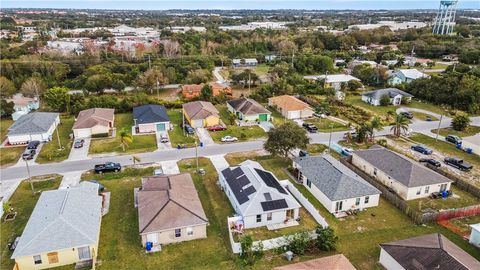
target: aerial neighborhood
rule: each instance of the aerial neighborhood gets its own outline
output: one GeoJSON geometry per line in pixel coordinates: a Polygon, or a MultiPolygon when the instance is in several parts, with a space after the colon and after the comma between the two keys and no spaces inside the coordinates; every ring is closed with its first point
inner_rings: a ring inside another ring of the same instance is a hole
{"type": "Polygon", "coordinates": [[[4,1],[0,15],[0,217],[0,269],[26,270],[55,269],[194,269],[357,270],[480,269],[480,12],[475,1],[444,0],[399,2],[351,1],[346,5],[337,1],[268,1],[264,3],[216,1],[112,1],[4,1]]]}

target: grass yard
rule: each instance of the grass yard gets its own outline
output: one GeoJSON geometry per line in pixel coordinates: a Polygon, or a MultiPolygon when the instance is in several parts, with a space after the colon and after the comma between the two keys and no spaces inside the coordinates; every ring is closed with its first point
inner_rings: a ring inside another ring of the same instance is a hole
{"type": "Polygon", "coordinates": [[[184,136],[183,128],[181,126],[183,120],[182,115],[182,113],[180,109],[171,109],[167,111],[167,112],[171,122],[174,125],[173,130],[169,131],[169,135],[172,147],[176,147],[179,143],[181,145],[185,144],[188,147],[194,147],[195,145],[196,135],[192,135],[184,136]]]}
{"type": "Polygon", "coordinates": [[[303,122],[305,122],[314,124],[319,130],[321,132],[328,132],[332,131],[333,132],[350,130],[351,128],[348,127],[340,123],[333,121],[329,119],[323,119],[316,117],[314,118],[308,119],[303,122]]]}
{"type": "Polygon", "coordinates": [[[154,134],[143,135],[139,135],[133,136],[133,142],[128,145],[124,153],[121,145],[120,132],[123,129],[127,129],[130,134],[131,130],[131,126],[133,125],[133,117],[131,113],[124,113],[120,114],[115,115],[116,138],[92,139],[90,145],[89,154],[116,153],[123,153],[127,154],[145,152],[149,152],[157,150],[156,138],[154,134]]]}
{"type": "Polygon", "coordinates": [[[23,152],[25,151],[26,147],[24,146],[19,146],[21,147],[16,147],[0,148],[0,167],[4,167],[15,164],[20,158],[23,152]]]}
{"type": "MultiPolygon", "coordinates": [[[[14,240],[16,237],[21,235],[40,195],[39,192],[33,196],[29,182],[23,181],[19,186],[10,199],[11,206],[17,213],[15,220],[11,221],[3,222],[3,218],[0,231],[1,233],[0,241],[1,259],[0,269],[13,269],[14,261],[10,259],[12,252],[7,248],[7,244],[14,240]]],[[[43,191],[56,189],[59,187],[62,177],[57,175],[49,175],[51,176],[33,178],[34,180],[33,184],[36,191],[43,191]]]]}
{"type": "Polygon", "coordinates": [[[59,125],[54,133],[51,141],[44,144],[38,156],[35,161],[40,164],[52,162],[59,162],[64,160],[68,158],[73,142],[70,138],[70,134],[73,134],[72,128],[75,121],[73,116],[61,116],[59,125]],[[61,145],[63,148],[59,150],[57,135],[57,131],[60,138],[61,145]]]}
{"type": "MultiPolygon", "coordinates": [[[[480,127],[478,126],[469,126],[466,130],[462,131],[457,131],[450,127],[445,128],[441,128],[439,134],[443,136],[451,135],[455,135],[461,137],[467,137],[477,135],[475,134],[480,133],[480,127]]],[[[436,134],[437,133],[437,129],[433,129],[435,130],[432,130],[430,131],[436,134]]]]}
{"type": "Polygon", "coordinates": [[[13,120],[9,118],[10,119],[0,119],[0,137],[1,141],[0,143],[4,143],[3,142],[7,137],[8,132],[8,128],[12,125],[14,121],[13,120]]]}
{"type": "Polygon", "coordinates": [[[258,65],[254,68],[253,67],[253,71],[259,76],[262,76],[267,74],[269,72],[270,68],[271,67],[265,64],[260,64],[258,65]]]}
{"type": "Polygon", "coordinates": [[[309,154],[310,155],[318,155],[323,153],[328,147],[327,145],[321,144],[308,144],[307,147],[307,151],[309,154]]]}
{"type": "Polygon", "coordinates": [[[219,110],[219,114],[222,121],[227,125],[227,129],[223,131],[209,132],[212,138],[216,142],[220,142],[222,137],[227,136],[227,135],[237,137],[239,141],[244,141],[257,139],[262,138],[267,136],[264,130],[258,126],[246,126],[240,127],[231,122],[230,113],[225,105],[216,105],[217,109],[219,110]]]}
{"type": "Polygon", "coordinates": [[[420,112],[412,112],[414,118],[418,119],[419,120],[426,121],[428,116],[429,118],[430,116],[431,121],[438,121],[439,119],[429,114],[424,113],[420,112]]]}
{"type": "Polygon", "coordinates": [[[456,227],[465,235],[470,235],[471,229],[470,225],[480,223],[480,215],[476,215],[478,216],[470,216],[462,218],[449,220],[448,222],[456,227]]]}
{"type": "Polygon", "coordinates": [[[446,199],[435,199],[425,198],[407,201],[410,206],[415,209],[420,210],[429,208],[436,210],[445,210],[453,208],[459,208],[473,205],[480,204],[480,199],[477,198],[469,193],[462,190],[453,185],[452,184],[451,189],[454,195],[446,199]]]}

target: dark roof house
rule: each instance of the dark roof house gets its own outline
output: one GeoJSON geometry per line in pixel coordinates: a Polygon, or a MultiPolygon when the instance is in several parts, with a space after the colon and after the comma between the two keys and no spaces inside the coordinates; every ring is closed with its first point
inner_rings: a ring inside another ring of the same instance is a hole
{"type": "Polygon", "coordinates": [[[136,124],[146,124],[162,122],[169,122],[170,120],[167,114],[166,108],[162,105],[154,105],[150,104],[148,105],[144,105],[136,107],[133,108],[133,117],[136,124]]]}
{"type": "Polygon", "coordinates": [[[227,102],[235,111],[239,111],[240,112],[244,115],[255,115],[263,113],[265,113],[269,114],[271,112],[266,109],[260,104],[256,101],[252,99],[243,97],[241,98],[227,101],[227,102]]]}
{"type": "Polygon", "coordinates": [[[380,100],[382,96],[386,95],[390,97],[390,98],[394,98],[395,96],[400,95],[406,97],[413,97],[413,95],[403,91],[396,88],[386,88],[384,89],[380,89],[366,92],[361,95],[364,96],[375,99],[376,100],[380,100]]]}

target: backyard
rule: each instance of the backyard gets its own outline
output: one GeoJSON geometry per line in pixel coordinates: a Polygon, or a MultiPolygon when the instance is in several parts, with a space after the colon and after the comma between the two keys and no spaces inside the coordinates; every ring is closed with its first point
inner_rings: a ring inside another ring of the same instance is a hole
{"type": "Polygon", "coordinates": [[[131,128],[133,124],[133,117],[131,113],[124,113],[120,114],[116,114],[115,117],[116,138],[101,138],[92,139],[90,145],[89,154],[116,153],[133,153],[148,152],[153,151],[157,149],[156,139],[155,134],[141,135],[133,136],[133,142],[128,144],[124,152],[121,145],[121,135],[120,137],[121,130],[126,129],[131,135],[131,128]]]}
{"type": "MultiPolygon", "coordinates": [[[[10,259],[12,252],[8,249],[7,244],[14,240],[16,237],[21,235],[41,193],[33,195],[30,185],[27,181],[23,181],[18,187],[12,196],[9,201],[11,205],[17,213],[16,218],[12,221],[3,222],[2,218],[0,244],[1,256],[1,262],[0,269],[13,269],[14,261],[10,259]]],[[[33,178],[33,185],[36,192],[57,189],[63,177],[56,175],[50,175],[48,176],[33,178]]]]}
{"type": "Polygon", "coordinates": [[[172,146],[175,147],[180,144],[181,145],[185,144],[187,148],[188,147],[194,147],[195,145],[196,135],[190,135],[184,136],[184,132],[182,126],[183,117],[182,115],[182,111],[178,109],[171,109],[167,111],[171,124],[173,125],[173,129],[168,132],[169,133],[170,141],[172,146]]]}
{"type": "MultiPolygon", "coordinates": [[[[477,135],[475,134],[480,133],[480,126],[470,126],[465,129],[466,130],[460,131],[454,130],[453,128],[449,127],[440,129],[439,134],[442,136],[455,135],[461,137],[467,137],[477,135]]],[[[430,131],[436,134],[437,133],[437,129],[433,129],[435,130],[432,130],[430,131]]]]}
{"type": "Polygon", "coordinates": [[[72,128],[75,120],[73,116],[61,116],[60,123],[52,136],[52,140],[44,144],[39,154],[35,161],[40,164],[52,162],[59,162],[64,160],[68,158],[72,145],[72,141],[69,135],[73,133],[72,128]],[[57,130],[60,140],[62,148],[60,150],[58,145],[57,130]]]}
{"type": "Polygon", "coordinates": [[[454,193],[452,196],[444,199],[442,198],[435,199],[425,198],[406,201],[412,208],[422,211],[423,210],[432,209],[437,211],[463,207],[480,204],[480,199],[477,198],[469,193],[462,190],[452,185],[450,190],[454,193]]]}

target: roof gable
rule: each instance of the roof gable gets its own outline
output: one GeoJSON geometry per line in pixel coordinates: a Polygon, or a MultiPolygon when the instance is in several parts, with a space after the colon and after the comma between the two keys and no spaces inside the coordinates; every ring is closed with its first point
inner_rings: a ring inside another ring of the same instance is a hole
{"type": "Polygon", "coordinates": [[[8,135],[13,135],[34,134],[43,133],[47,132],[54,123],[57,118],[59,117],[59,113],[41,112],[34,112],[28,114],[22,115],[9,129],[8,135]]]}
{"type": "Polygon", "coordinates": [[[183,108],[185,112],[189,117],[191,119],[205,119],[211,116],[216,116],[218,117],[219,112],[213,104],[209,102],[201,101],[195,101],[183,104],[183,108]]]}
{"type": "Polygon", "coordinates": [[[133,108],[133,116],[136,121],[136,124],[146,124],[151,123],[166,122],[170,121],[165,107],[162,105],[154,105],[150,104],[148,105],[144,105],[136,107],[133,108]]]}
{"type": "Polygon", "coordinates": [[[87,128],[91,128],[97,125],[100,125],[108,127],[110,122],[113,122],[114,118],[114,109],[102,108],[90,108],[92,109],[83,110],[79,112],[78,116],[74,125],[73,124],[73,129],[87,128]]]}
{"type": "Polygon", "coordinates": [[[254,115],[263,113],[270,114],[270,111],[269,111],[256,101],[252,99],[243,97],[241,98],[227,101],[227,102],[231,107],[237,111],[241,112],[244,115],[254,115]]]}
{"type": "Polygon", "coordinates": [[[307,109],[311,109],[311,107],[306,103],[302,101],[295,97],[287,95],[283,95],[281,96],[273,97],[269,98],[269,102],[270,101],[275,105],[288,111],[302,110],[307,109]]]}

